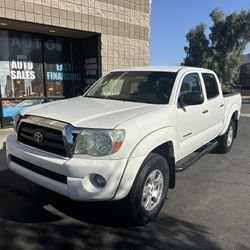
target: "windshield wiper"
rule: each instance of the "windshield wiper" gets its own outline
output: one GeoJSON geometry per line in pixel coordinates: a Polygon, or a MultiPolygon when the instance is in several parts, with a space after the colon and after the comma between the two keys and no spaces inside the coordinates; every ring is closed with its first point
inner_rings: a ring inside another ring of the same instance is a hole
{"type": "Polygon", "coordinates": [[[82,96],[85,97],[90,98],[103,99],[107,99],[105,97],[95,96],[82,96]]]}
{"type": "Polygon", "coordinates": [[[119,100],[124,102],[128,102],[126,101],[131,102],[137,102],[139,101],[129,99],[127,98],[123,98],[119,99],[113,99],[115,100],[119,100]]]}
{"type": "Polygon", "coordinates": [[[126,102],[134,102],[138,103],[139,102],[140,104],[140,101],[127,98],[115,98],[110,96],[108,97],[92,96],[84,96],[82,97],[92,98],[101,99],[110,100],[114,100],[126,102]]]}

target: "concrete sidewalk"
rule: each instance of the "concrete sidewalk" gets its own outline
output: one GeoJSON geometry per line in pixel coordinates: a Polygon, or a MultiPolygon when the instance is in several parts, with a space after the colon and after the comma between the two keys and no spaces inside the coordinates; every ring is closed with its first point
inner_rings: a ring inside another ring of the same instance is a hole
{"type": "Polygon", "coordinates": [[[9,128],[7,129],[0,129],[0,149],[4,148],[3,147],[4,141],[5,143],[6,138],[9,134],[13,133],[13,128],[9,128]]]}
{"type": "Polygon", "coordinates": [[[10,129],[0,129],[0,171],[5,170],[7,165],[5,153],[5,143],[6,139],[9,134],[13,133],[13,129],[12,128],[10,129]]]}

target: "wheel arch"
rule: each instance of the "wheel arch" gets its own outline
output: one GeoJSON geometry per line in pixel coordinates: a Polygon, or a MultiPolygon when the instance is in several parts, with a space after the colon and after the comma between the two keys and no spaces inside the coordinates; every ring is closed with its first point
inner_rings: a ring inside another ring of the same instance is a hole
{"type": "MultiPolygon", "coordinates": [[[[170,179],[169,188],[174,188],[175,186],[175,158],[178,152],[177,153],[179,144],[178,146],[177,140],[178,138],[176,130],[172,127],[164,127],[149,134],[141,140],[139,144],[135,147],[131,155],[136,155],[143,152],[145,155],[145,159],[151,153],[157,153],[162,156],[167,160],[169,168],[170,175],[170,179]]],[[[136,175],[140,172],[138,171],[136,175]]]]}
{"type": "Polygon", "coordinates": [[[237,135],[238,125],[239,115],[239,111],[236,105],[234,105],[231,110],[228,114],[224,124],[224,127],[220,135],[222,135],[227,131],[230,121],[233,119],[235,123],[235,131],[236,131],[234,136],[236,137],[237,135]]]}
{"type": "Polygon", "coordinates": [[[239,112],[237,111],[235,111],[232,116],[231,118],[234,122],[235,126],[235,130],[234,137],[235,139],[237,137],[238,129],[238,120],[239,112]]]}
{"type": "Polygon", "coordinates": [[[168,163],[170,176],[169,188],[172,188],[172,190],[175,186],[175,163],[174,150],[174,146],[172,141],[168,141],[158,146],[149,153],[156,153],[160,155],[165,158],[168,163]]]}
{"type": "Polygon", "coordinates": [[[132,151],[128,160],[120,181],[119,185],[113,199],[116,200],[122,199],[126,197],[130,191],[138,174],[140,173],[143,163],[147,156],[151,153],[157,153],[163,156],[167,161],[169,166],[170,178],[169,188],[174,188],[175,184],[175,157],[177,154],[178,147],[177,140],[177,133],[175,129],[171,127],[165,127],[158,130],[154,131],[146,136],[136,145],[132,151]]]}

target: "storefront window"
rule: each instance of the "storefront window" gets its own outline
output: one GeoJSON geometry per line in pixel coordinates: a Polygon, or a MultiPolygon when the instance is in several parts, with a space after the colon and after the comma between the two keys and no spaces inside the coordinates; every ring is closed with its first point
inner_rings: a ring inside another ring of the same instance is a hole
{"type": "Polygon", "coordinates": [[[93,37],[81,39],[74,39],[50,36],[45,35],[13,31],[0,30],[0,120],[2,125],[11,127],[16,113],[26,108],[39,104],[63,98],[69,98],[83,94],[85,86],[93,82],[98,78],[97,51],[98,37],[93,37]]]}
{"type": "Polygon", "coordinates": [[[9,31],[0,31],[0,45],[1,49],[0,62],[0,77],[2,98],[15,97],[21,98],[22,97],[39,97],[44,95],[43,82],[43,69],[41,48],[42,44],[41,39],[39,36],[9,31]]]}
{"type": "Polygon", "coordinates": [[[67,39],[59,38],[49,38],[44,40],[44,54],[45,70],[46,88],[48,96],[59,96],[70,97],[74,96],[74,87],[76,84],[76,82],[81,82],[81,73],[79,69],[74,69],[77,62],[73,57],[75,56],[71,54],[72,48],[76,43],[67,39]]]}

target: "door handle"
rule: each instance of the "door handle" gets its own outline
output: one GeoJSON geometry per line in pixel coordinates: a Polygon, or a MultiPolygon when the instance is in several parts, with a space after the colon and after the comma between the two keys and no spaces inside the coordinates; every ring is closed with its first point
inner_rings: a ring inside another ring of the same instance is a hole
{"type": "Polygon", "coordinates": [[[220,107],[224,107],[224,104],[221,104],[220,107]]]}
{"type": "Polygon", "coordinates": [[[202,113],[204,114],[208,113],[208,110],[203,110],[202,113]]]}

